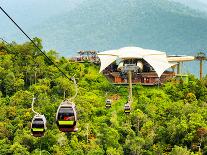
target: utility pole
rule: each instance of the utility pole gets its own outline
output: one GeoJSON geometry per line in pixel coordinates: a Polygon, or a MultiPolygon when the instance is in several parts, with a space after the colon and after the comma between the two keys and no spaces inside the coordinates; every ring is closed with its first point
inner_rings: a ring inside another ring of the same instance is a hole
{"type": "Polygon", "coordinates": [[[132,90],[132,72],[136,72],[138,68],[135,64],[125,64],[124,69],[127,73],[128,75],[129,90],[128,102],[130,105],[133,100],[133,96],[132,93],[133,95],[132,90]]]}
{"type": "Polygon", "coordinates": [[[206,54],[204,52],[200,52],[196,54],[198,55],[195,56],[196,60],[199,60],[200,62],[200,80],[202,80],[203,74],[203,60],[206,60],[206,54]]]}
{"type": "Polygon", "coordinates": [[[125,113],[128,114],[129,114],[131,109],[131,105],[133,101],[132,90],[132,72],[137,72],[139,68],[140,67],[136,65],[138,64],[131,62],[123,62],[123,68],[122,70],[123,72],[128,74],[128,78],[129,88],[128,92],[129,92],[128,98],[128,102],[125,104],[124,109],[125,113]]]}
{"type": "Polygon", "coordinates": [[[132,71],[130,70],[129,69],[128,74],[129,88],[129,100],[131,103],[132,99],[132,71]]]}
{"type": "Polygon", "coordinates": [[[87,127],[87,131],[86,135],[87,137],[86,136],[87,140],[87,144],[88,143],[89,131],[89,125],[87,123],[86,129],[87,127]]]}
{"type": "Polygon", "coordinates": [[[177,74],[181,74],[181,64],[182,63],[178,62],[177,67],[177,74]]]}

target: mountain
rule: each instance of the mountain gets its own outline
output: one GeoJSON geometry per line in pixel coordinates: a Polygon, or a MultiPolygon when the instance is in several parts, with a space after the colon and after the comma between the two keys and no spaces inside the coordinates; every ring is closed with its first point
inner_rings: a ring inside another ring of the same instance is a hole
{"type": "MultiPolygon", "coordinates": [[[[49,14],[51,11],[51,16],[44,17],[44,6],[48,4],[37,5],[41,8],[39,13],[33,10],[30,14],[31,16],[30,20],[25,17],[28,21],[25,28],[30,35],[39,37],[43,39],[46,49],[57,49],[62,55],[67,56],[75,55],[77,51],[82,50],[94,49],[99,51],[120,48],[126,46],[137,46],[150,49],[166,51],[169,54],[180,54],[195,55],[195,53],[206,48],[207,32],[207,17],[206,12],[202,12],[189,6],[173,1],[161,0],[107,0],[103,1],[99,0],[92,0],[88,1],[82,0],[74,4],[73,1],[64,1],[61,3],[55,2],[56,8],[49,2],[48,7],[45,7],[45,14],[49,14]],[[37,23],[37,17],[40,19],[37,23]],[[34,19],[34,23],[30,22],[34,19]],[[31,13],[37,13],[35,15],[31,13]]],[[[9,38],[17,41],[21,34],[13,33],[9,38]]],[[[35,3],[29,7],[35,6],[35,3]]],[[[197,68],[192,69],[197,71],[197,68]]],[[[5,33],[7,36],[7,29],[5,33]]]]}
{"type": "Polygon", "coordinates": [[[207,12],[207,1],[205,0],[189,0],[191,1],[187,0],[170,0],[172,1],[180,3],[185,5],[191,8],[196,9],[199,11],[202,11],[207,12]]]}
{"type": "Polygon", "coordinates": [[[97,1],[83,2],[75,9],[61,15],[55,16],[46,21],[46,22],[35,28],[36,32],[33,34],[41,34],[41,37],[47,40],[45,44],[49,47],[53,46],[57,48],[59,44],[63,55],[72,55],[77,51],[83,49],[88,49],[105,50],[123,47],[124,46],[139,46],[145,48],[160,50],[163,50],[173,54],[183,53],[186,54],[190,54],[206,47],[207,31],[207,16],[205,15],[173,2],[166,1],[148,0],[144,1],[140,0],[133,0],[129,1],[123,0],[120,1],[116,0],[97,1]]]}

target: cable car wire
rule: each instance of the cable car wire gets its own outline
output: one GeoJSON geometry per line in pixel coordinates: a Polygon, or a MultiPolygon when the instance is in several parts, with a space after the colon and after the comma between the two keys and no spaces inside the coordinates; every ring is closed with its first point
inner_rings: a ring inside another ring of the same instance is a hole
{"type": "Polygon", "coordinates": [[[6,43],[9,44],[9,43],[2,38],[0,38],[0,40],[1,40],[6,43]]]}
{"type": "Polygon", "coordinates": [[[4,9],[0,6],[1,11],[8,17],[19,30],[28,38],[39,51],[53,64],[69,81],[70,79],[56,64],[42,51],[36,44],[23,30],[11,17],[4,9]]]}
{"type": "Polygon", "coordinates": [[[11,47],[11,45],[6,41],[2,38],[0,38],[0,39],[2,42],[4,46],[3,49],[7,51],[9,53],[15,54],[16,57],[16,54],[11,51],[11,50],[7,48],[7,45],[11,47]],[[6,47],[6,48],[5,49],[5,47],[6,47]]]}
{"type": "MultiPolygon", "coordinates": [[[[74,99],[74,97],[75,99],[78,93],[78,89],[76,81],[74,77],[74,76],[69,79],[72,80],[74,83],[75,88],[75,92],[74,96],[67,100],[69,100],[70,101],[74,99]]],[[[11,46],[10,43],[9,43],[2,38],[0,38],[0,40],[1,40],[8,45],[13,48],[14,53],[16,55],[15,53],[17,53],[14,49],[15,48],[11,46]]],[[[33,60],[35,63],[37,62],[33,59],[33,60]]],[[[13,52],[9,50],[8,52],[12,52],[11,53],[13,52]]],[[[7,50],[9,49],[4,49],[7,50]]]]}
{"type": "MultiPolygon", "coordinates": [[[[73,77],[69,78],[53,61],[39,48],[36,44],[23,30],[10,16],[4,9],[0,6],[1,11],[7,16],[20,31],[25,35],[38,50],[53,64],[68,80],[73,80],[75,87],[75,92],[74,96],[69,99],[70,100],[72,100],[77,96],[78,90],[76,82],[75,77],[73,77]]],[[[32,111],[36,114],[33,119],[32,122],[32,126],[33,136],[39,136],[39,134],[36,135],[35,132],[37,131],[33,131],[33,124],[35,124],[35,118],[41,116],[39,117],[42,117],[37,119],[42,119],[44,124],[43,123],[44,127],[43,129],[40,128],[40,129],[38,128],[38,132],[36,133],[39,133],[40,132],[40,136],[43,136],[44,132],[46,128],[46,120],[44,116],[45,115],[41,115],[35,111],[33,105],[34,107],[34,103],[35,99],[33,96],[32,107],[32,111]],[[41,132],[39,130],[41,130],[39,129],[43,130],[41,132]]],[[[71,106],[73,113],[74,117],[74,121],[72,125],[73,126],[69,126],[68,131],[71,132],[75,132],[79,129],[77,128],[76,127],[77,118],[76,113],[75,106],[74,104],[68,105],[71,106]]],[[[59,108],[62,106],[60,104],[59,108]]],[[[59,111],[59,109],[57,110],[59,111]]],[[[71,123],[70,121],[69,123],[71,123]]],[[[58,115],[58,112],[57,113],[58,115]]]]}

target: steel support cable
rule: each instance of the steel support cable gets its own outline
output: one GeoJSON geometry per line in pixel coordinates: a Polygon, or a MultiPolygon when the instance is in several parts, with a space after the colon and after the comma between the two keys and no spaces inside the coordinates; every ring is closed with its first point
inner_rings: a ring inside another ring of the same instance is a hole
{"type": "MultiPolygon", "coordinates": [[[[4,48],[6,51],[11,53],[15,55],[16,56],[17,56],[17,52],[18,53],[14,47],[9,43],[2,38],[0,38],[0,40],[2,40],[5,44],[6,42],[6,45],[10,46],[12,48],[12,52],[10,49],[6,48],[4,48]]],[[[34,63],[37,64],[37,61],[36,63],[35,59],[33,59],[34,63]]],[[[35,66],[37,67],[37,65],[32,65],[35,66]]],[[[37,69],[36,67],[35,69],[37,69]]]]}
{"type": "MultiPolygon", "coordinates": [[[[0,38],[0,41],[1,39],[4,44],[5,42],[5,47],[3,47],[5,51],[6,50],[8,53],[15,54],[13,55],[17,56],[17,54],[16,50],[12,45],[2,38],[0,38]],[[11,47],[12,49],[13,50],[10,49],[11,47]],[[8,47],[9,45],[9,49],[8,47]]],[[[33,59],[33,60],[35,63],[37,62],[33,59]]]]}
{"type": "Polygon", "coordinates": [[[5,47],[3,47],[7,52],[12,53],[11,51],[5,48],[8,44],[11,48],[11,44],[10,46],[9,43],[2,38],[0,38],[1,41],[2,39],[2,43],[5,44],[5,47]]]}
{"type": "Polygon", "coordinates": [[[2,38],[0,38],[0,40],[1,40],[6,43],[9,44],[9,43],[2,38]]]}
{"type": "MultiPolygon", "coordinates": [[[[33,96],[32,104],[31,105],[33,113],[37,114],[35,115],[41,115],[39,113],[34,110],[34,103],[36,98],[33,96]]],[[[9,43],[2,38],[0,38],[0,40],[1,40],[7,44],[9,45],[9,43]]]]}
{"type": "Polygon", "coordinates": [[[4,9],[0,6],[1,11],[7,16],[20,31],[27,37],[40,52],[54,65],[68,80],[72,80],[71,79],[74,81],[75,89],[76,92],[74,96],[69,99],[70,100],[74,99],[77,95],[77,91],[78,91],[76,82],[74,77],[73,77],[70,79],[57,65],[43,52],[36,44],[23,30],[10,16],[4,9]]]}
{"type": "Polygon", "coordinates": [[[57,65],[43,52],[36,44],[23,30],[9,15],[4,9],[0,6],[1,11],[8,17],[19,30],[30,40],[33,44],[46,58],[57,68],[58,68],[58,69],[66,78],[70,80],[70,79],[57,65]]]}

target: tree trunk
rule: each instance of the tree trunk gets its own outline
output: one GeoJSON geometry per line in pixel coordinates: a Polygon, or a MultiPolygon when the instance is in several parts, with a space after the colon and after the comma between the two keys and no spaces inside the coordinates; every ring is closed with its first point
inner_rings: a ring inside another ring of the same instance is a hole
{"type": "Polygon", "coordinates": [[[200,80],[202,80],[203,68],[203,63],[201,59],[200,61],[200,80]]]}
{"type": "Polygon", "coordinates": [[[35,70],[34,79],[35,85],[36,83],[36,74],[37,74],[35,70]]]}

